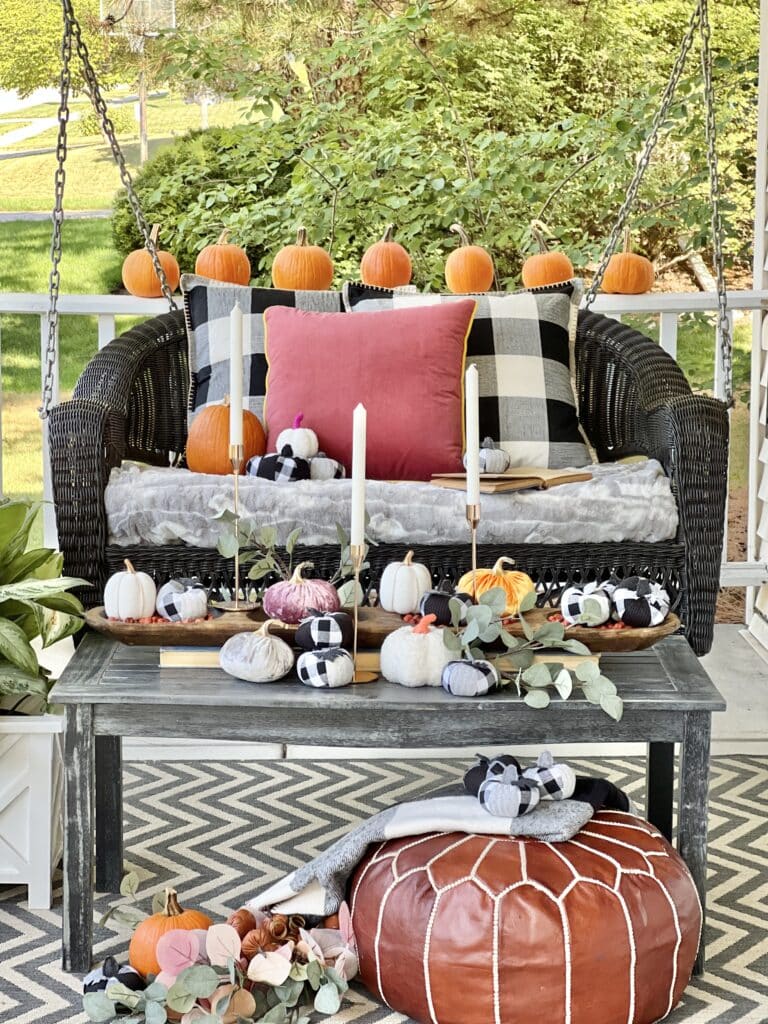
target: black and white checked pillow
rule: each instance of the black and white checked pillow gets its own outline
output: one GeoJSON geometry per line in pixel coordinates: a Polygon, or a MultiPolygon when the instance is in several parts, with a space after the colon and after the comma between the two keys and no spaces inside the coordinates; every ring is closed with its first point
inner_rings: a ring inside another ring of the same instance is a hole
{"type": "MultiPolygon", "coordinates": [[[[480,437],[492,437],[510,456],[512,466],[530,466],[556,468],[585,466],[592,462],[589,449],[579,424],[575,394],[575,326],[583,283],[577,279],[558,285],[527,291],[475,295],[477,308],[467,341],[466,363],[478,366],[480,394],[480,437]]],[[[468,296],[423,293],[417,294],[347,283],[342,294],[347,311],[368,311],[456,301],[468,296]]]]}
{"type": "Polygon", "coordinates": [[[263,313],[269,307],[278,305],[319,312],[341,312],[344,308],[340,291],[295,291],[232,285],[189,274],[182,275],[181,282],[188,339],[190,379],[189,423],[204,406],[222,403],[229,390],[229,316],[238,301],[243,311],[243,364],[245,406],[262,420],[266,387],[267,365],[264,349],[263,313]]]}

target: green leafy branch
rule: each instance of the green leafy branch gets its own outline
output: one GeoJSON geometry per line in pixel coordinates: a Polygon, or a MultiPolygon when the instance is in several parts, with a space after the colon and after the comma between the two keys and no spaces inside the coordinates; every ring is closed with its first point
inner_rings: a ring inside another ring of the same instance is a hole
{"type": "Polygon", "coordinates": [[[443,630],[444,643],[458,658],[491,660],[498,672],[501,686],[514,686],[527,705],[539,709],[547,708],[551,701],[549,690],[554,689],[563,701],[568,699],[576,688],[580,688],[588,702],[595,704],[616,721],[620,721],[623,713],[623,703],[613,682],[603,675],[595,661],[582,661],[571,670],[554,653],[550,661],[548,653],[560,651],[572,655],[591,656],[589,648],[578,640],[565,637],[565,626],[558,622],[545,622],[535,628],[524,617],[535,605],[537,596],[532,591],[521,600],[518,616],[524,637],[515,637],[505,628],[503,618],[507,597],[503,588],[493,588],[480,596],[478,603],[466,608],[455,598],[450,599],[451,627],[443,630]],[[489,655],[485,647],[503,645],[503,652],[489,655]],[[463,616],[466,624],[459,625],[463,616]]]}

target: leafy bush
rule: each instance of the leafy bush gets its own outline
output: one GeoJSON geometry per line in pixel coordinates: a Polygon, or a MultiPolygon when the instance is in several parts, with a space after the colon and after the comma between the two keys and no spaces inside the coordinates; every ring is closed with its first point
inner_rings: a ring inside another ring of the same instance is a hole
{"type": "MultiPolygon", "coordinates": [[[[109,112],[110,118],[118,135],[123,135],[136,132],[136,122],[132,107],[123,105],[119,106],[112,105],[109,112]]],[[[72,134],[76,136],[89,137],[101,134],[101,120],[94,110],[89,112],[71,123],[72,134]]]]}

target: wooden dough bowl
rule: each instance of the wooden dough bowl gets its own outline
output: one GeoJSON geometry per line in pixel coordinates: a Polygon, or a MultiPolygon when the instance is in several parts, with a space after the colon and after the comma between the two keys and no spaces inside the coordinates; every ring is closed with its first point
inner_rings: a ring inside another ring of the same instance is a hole
{"type": "MultiPolygon", "coordinates": [[[[257,628],[266,618],[261,608],[248,612],[221,612],[203,622],[194,623],[176,622],[151,623],[123,622],[106,618],[102,606],[86,611],[86,623],[97,632],[107,634],[128,645],[208,647],[221,646],[231,635],[257,628]]],[[[571,626],[566,631],[566,637],[582,641],[593,653],[633,651],[646,648],[680,629],[680,619],[671,612],[660,627],[616,630],[571,626]]],[[[359,647],[364,648],[379,648],[387,635],[404,624],[400,616],[375,608],[363,607],[359,613],[359,647]]],[[[546,622],[551,609],[534,609],[526,614],[526,619],[534,629],[546,622]]],[[[298,627],[281,623],[272,627],[272,633],[292,643],[298,627]]],[[[514,636],[523,636],[523,629],[518,619],[506,626],[514,636]]]]}

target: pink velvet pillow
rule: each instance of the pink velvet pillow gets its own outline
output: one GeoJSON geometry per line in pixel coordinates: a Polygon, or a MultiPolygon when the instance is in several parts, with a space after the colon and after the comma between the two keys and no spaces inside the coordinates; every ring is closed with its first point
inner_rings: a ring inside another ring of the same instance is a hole
{"type": "Polygon", "coordinates": [[[268,365],[265,417],[268,430],[268,450],[274,452],[278,433],[291,425],[298,411],[304,413],[304,425],[316,431],[321,450],[351,469],[352,411],[359,401],[367,408],[367,474],[370,479],[428,480],[433,473],[461,471],[463,444],[463,377],[466,340],[475,310],[473,299],[454,303],[366,313],[320,313],[275,306],[265,310],[265,349],[268,365]]]}

